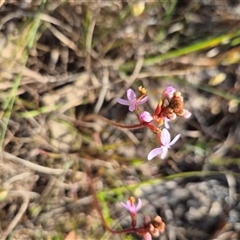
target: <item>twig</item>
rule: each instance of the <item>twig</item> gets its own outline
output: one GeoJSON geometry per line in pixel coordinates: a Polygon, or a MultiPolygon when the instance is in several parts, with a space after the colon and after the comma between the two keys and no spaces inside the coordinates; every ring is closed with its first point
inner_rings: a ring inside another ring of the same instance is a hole
{"type": "Polygon", "coordinates": [[[34,174],[31,172],[25,172],[23,173],[22,173],[12,177],[12,178],[9,179],[4,182],[4,185],[8,185],[15,181],[21,180],[26,178],[34,174]]]}
{"type": "Polygon", "coordinates": [[[16,216],[15,217],[8,226],[7,228],[3,233],[1,237],[1,239],[5,239],[12,231],[16,226],[22,217],[26,210],[28,206],[30,198],[26,191],[18,191],[19,196],[21,196],[23,200],[23,202],[16,216]]]}
{"type": "Polygon", "coordinates": [[[41,198],[40,201],[42,204],[43,206],[46,203],[51,194],[52,190],[56,184],[56,178],[55,178],[51,176],[50,175],[50,179],[48,183],[41,194],[41,198]]]}
{"type": "Polygon", "coordinates": [[[96,22],[96,18],[100,11],[100,7],[94,12],[94,16],[91,16],[91,20],[89,25],[86,37],[85,48],[86,46],[86,59],[85,63],[86,69],[90,76],[91,59],[92,46],[91,48],[92,42],[93,34],[96,22]]]}
{"type": "MultiPolygon", "coordinates": [[[[2,30],[3,25],[7,22],[14,18],[20,18],[24,15],[24,11],[20,10],[16,11],[14,11],[10,13],[4,17],[3,16],[0,22],[0,30],[2,30]]],[[[0,5],[2,5],[2,3],[0,0],[0,5]]]]}
{"type": "Polygon", "coordinates": [[[234,176],[230,173],[226,173],[225,176],[229,186],[229,200],[228,205],[229,203],[229,208],[233,207],[237,200],[236,198],[237,194],[236,187],[237,183],[236,185],[236,180],[234,176]]]}
{"type": "Polygon", "coordinates": [[[20,190],[10,190],[9,192],[9,196],[14,197],[16,197],[24,195],[28,195],[29,199],[36,199],[40,198],[41,195],[38,193],[30,191],[20,190]]]}
{"type": "Polygon", "coordinates": [[[60,41],[66,45],[71,49],[76,52],[77,55],[79,53],[79,49],[76,44],[72,41],[59,31],[52,25],[50,23],[49,28],[49,29],[55,37],[59,39],[60,41]]]}
{"type": "Polygon", "coordinates": [[[15,163],[20,164],[33,170],[37,172],[46,173],[44,174],[60,175],[66,172],[67,171],[73,171],[71,170],[59,169],[55,169],[42,166],[39,165],[25,160],[15,156],[11,154],[6,152],[2,152],[1,154],[3,158],[4,158],[15,163]]]}
{"type": "Polygon", "coordinates": [[[137,145],[137,144],[141,143],[140,142],[136,136],[133,132],[129,131],[129,129],[121,129],[121,130],[133,143],[137,145]]]}
{"type": "Polygon", "coordinates": [[[99,94],[98,100],[96,104],[94,109],[94,113],[99,113],[100,109],[101,108],[104,101],[105,96],[106,96],[109,85],[108,86],[109,82],[109,73],[108,68],[104,67],[106,68],[103,68],[103,75],[102,84],[102,88],[99,94]]]}

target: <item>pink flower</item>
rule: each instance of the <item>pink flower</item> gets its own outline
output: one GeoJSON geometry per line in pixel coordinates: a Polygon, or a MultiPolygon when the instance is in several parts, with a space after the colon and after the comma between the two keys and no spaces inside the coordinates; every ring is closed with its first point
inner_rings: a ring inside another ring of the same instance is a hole
{"type": "Polygon", "coordinates": [[[138,198],[138,203],[136,207],[134,204],[134,199],[135,201],[134,197],[130,197],[127,201],[127,204],[126,204],[122,202],[121,203],[122,207],[123,207],[130,212],[131,215],[136,215],[138,210],[142,207],[142,202],[140,198],[138,198]]]}
{"type": "Polygon", "coordinates": [[[166,156],[169,148],[180,138],[180,134],[178,134],[171,142],[170,134],[167,129],[163,129],[161,133],[160,139],[162,146],[158,148],[153,149],[148,155],[148,160],[152,160],[156,155],[161,154],[161,159],[164,159],[166,156]]]}
{"type": "Polygon", "coordinates": [[[165,98],[169,100],[173,97],[174,92],[176,92],[176,89],[171,86],[167,87],[163,92],[162,95],[162,99],[166,99],[165,98]]]}
{"type": "Polygon", "coordinates": [[[147,122],[148,123],[152,121],[153,119],[153,118],[149,112],[145,111],[144,111],[140,113],[139,118],[141,122],[147,122]]]}
{"type": "Polygon", "coordinates": [[[129,106],[129,111],[133,112],[136,108],[139,105],[143,104],[148,100],[148,96],[143,97],[141,100],[137,100],[136,95],[132,89],[128,89],[127,92],[127,96],[128,100],[123,99],[119,98],[116,99],[117,102],[123,105],[125,105],[129,106]]]}

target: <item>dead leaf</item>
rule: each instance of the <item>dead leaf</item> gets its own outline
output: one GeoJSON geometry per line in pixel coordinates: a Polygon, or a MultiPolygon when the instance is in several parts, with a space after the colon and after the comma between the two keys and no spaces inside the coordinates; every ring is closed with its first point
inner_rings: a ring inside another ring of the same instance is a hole
{"type": "Polygon", "coordinates": [[[207,83],[211,86],[216,86],[222,83],[226,78],[226,74],[224,73],[220,73],[210,79],[209,83],[207,83]]]}

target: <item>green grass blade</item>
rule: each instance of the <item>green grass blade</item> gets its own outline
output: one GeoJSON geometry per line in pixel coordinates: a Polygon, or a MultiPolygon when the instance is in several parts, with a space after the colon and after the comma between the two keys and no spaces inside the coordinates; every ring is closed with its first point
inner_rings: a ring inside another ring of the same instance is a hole
{"type": "MultiPolygon", "coordinates": [[[[169,59],[174,58],[188,54],[206,49],[214,47],[222,43],[222,42],[229,41],[234,38],[240,36],[240,30],[235,32],[231,33],[224,34],[220,36],[209,39],[203,40],[201,40],[190,45],[179,49],[167,52],[167,53],[155,56],[150,56],[146,57],[144,61],[144,65],[147,66],[153,65],[162,61],[169,59]]],[[[130,61],[121,65],[120,64],[119,70],[126,72],[131,71],[134,67],[136,63],[136,61],[130,61]]]]}
{"type": "MultiPolygon", "coordinates": [[[[2,105],[2,110],[3,110],[0,114],[1,114],[2,122],[2,129],[0,135],[0,150],[2,150],[3,146],[4,139],[6,134],[7,128],[12,111],[15,100],[17,95],[17,91],[21,81],[22,75],[21,71],[19,74],[17,74],[13,81],[13,83],[12,87],[9,91],[9,95],[4,101],[2,105]]],[[[28,58],[27,51],[26,53],[26,48],[31,48],[33,45],[37,32],[38,29],[40,25],[40,19],[37,17],[30,22],[29,28],[23,32],[22,37],[16,44],[15,47],[17,52],[19,49],[19,53],[22,53],[21,63],[21,66],[25,66],[27,62],[28,58]]],[[[14,64],[12,66],[14,69],[14,64]]],[[[13,53],[14,55],[14,50],[13,53]]]]}

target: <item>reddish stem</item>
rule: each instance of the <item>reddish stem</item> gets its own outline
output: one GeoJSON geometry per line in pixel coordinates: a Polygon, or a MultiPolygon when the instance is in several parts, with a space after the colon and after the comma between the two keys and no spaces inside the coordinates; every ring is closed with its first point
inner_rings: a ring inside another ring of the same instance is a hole
{"type": "MultiPolygon", "coordinates": [[[[132,125],[127,125],[118,123],[110,120],[102,116],[94,114],[89,114],[91,115],[88,115],[83,119],[87,121],[90,120],[95,120],[96,118],[101,120],[105,122],[110,125],[120,128],[129,129],[138,129],[143,127],[145,126],[141,123],[136,124],[132,125]]],[[[77,123],[82,123],[80,122],[84,123],[85,122],[81,120],[77,120],[77,123]]]]}
{"type": "Polygon", "coordinates": [[[96,209],[100,217],[102,223],[105,228],[105,229],[114,234],[133,233],[133,232],[138,233],[146,232],[146,229],[143,227],[136,228],[134,227],[126,229],[118,230],[114,230],[109,227],[106,222],[103,216],[101,209],[101,207],[97,198],[97,196],[92,179],[91,170],[88,164],[86,164],[86,170],[88,177],[89,175],[90,181],[90,187],[92,194],[93,198],[93,202],[96,209]]]}

